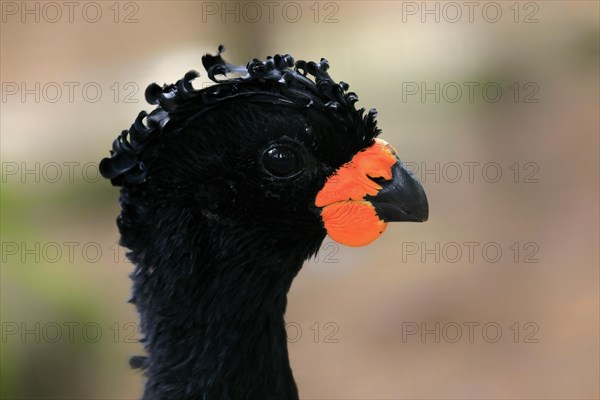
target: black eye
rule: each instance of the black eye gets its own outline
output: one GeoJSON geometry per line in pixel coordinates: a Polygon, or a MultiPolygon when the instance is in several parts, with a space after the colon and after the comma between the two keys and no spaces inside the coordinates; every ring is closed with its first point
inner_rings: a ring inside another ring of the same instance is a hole
{"type": "Polygon", "coordinates": [[[284,146],[275,146],[277,147],[272,147],[266,150],[263,156],[263,166],[272,175],[281,178],[290,177],[301,171],[303,166],[301,161],[301,157],[292,149],[284,146]]]}

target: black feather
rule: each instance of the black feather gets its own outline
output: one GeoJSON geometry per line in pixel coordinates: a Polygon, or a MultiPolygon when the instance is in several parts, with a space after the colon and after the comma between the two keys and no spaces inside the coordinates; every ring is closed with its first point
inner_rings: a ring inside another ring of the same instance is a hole
{"type": "Polygon", "coordinates": [[[146,91],[146,100],[157,107],[150,113],[141,112],[127,131],[123,131],[114,142],[110,157],[101,160],[100,173],[121,189],[121,213],[116,221],[121,234],[120,243],[129,249],[128,258],[134,263],[132,300],[140,314],[147,357],[135,356],[130,361],[131,367],[144,369],[148,378],[143,399],[298,399],[298,395],[289,364],[284,317],[287,293],[304,260],[316,253],[326,234],[314,198],[329,176],[359,151],[367,147],[378,133],[374,110],[355,109],[357,95],[348,91],[348,84],[334,82],[328,74],[329,64],[324,58],[317,62],[296,61],[289,55],[276,55],[263,61],[253,59],[244,67],[229,64],[221,57],[222,47],[216,56],[205,55],[201,61],[215,85],[196,90],[191,83],[199,74],[192,70],[174,85],[150,85],[146,91]],[[261,160],[267,149],[275,145],[294,151],[303,169],[291,179],[271,175],[261,160]],[[242,76],[226,78],[234,73],[242,76]]]}

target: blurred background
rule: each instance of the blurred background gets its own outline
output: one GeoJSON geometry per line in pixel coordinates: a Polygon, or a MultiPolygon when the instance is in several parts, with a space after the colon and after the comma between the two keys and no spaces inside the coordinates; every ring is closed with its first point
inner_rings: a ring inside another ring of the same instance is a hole
{"type": "Polygon", "coordinates": [[[392,224],[378,241],[365,248],[346,248],[327,239],[319,256],[305,265],[290,291],[287,317],[291,363],[302,399],[594,399],[599,397],[599,2],[593,1],[441,2],[346,1],[326,2],[202,2],[180,1],[25,2],[1,1],[1,42],[1,313],[2,327],[0,378],[2,399],[135,399],[141,394],[143,375],[128,368],[128,356],[139,353],[136,312],[128,301],[131,267],[117,243],[118,190],[97,175],[97,162],[108,154],[112,140],[132,123],[139,110],[151,110],[142,97],[148,83],[173,83],[192,68],[201,71],[195,87],[208,85],[200,57],[224,43],[226,60],[238,64],[277,53],[289,53],[302,60],[329,59],[333,79],[349,82],[362,107],[377,107],[383,138],[392,143],[425,187],[430,203],[430,220],[424,224],[392,224]]]}

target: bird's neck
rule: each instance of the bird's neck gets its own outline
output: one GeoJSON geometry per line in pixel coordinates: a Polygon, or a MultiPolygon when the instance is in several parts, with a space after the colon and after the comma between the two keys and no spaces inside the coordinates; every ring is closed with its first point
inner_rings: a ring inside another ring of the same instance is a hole
{"type": "Polygon", "coordinates": [[[144,399],[298,399],[298,394],[289,364],[284,316],[289,288],[303,261],[302,257],[278,257],[272,248],[259,250],[265,257],[252,257],[248,254],[232,254],[222,251],[218,257],[215,251],[169,257],[177,261],[169,265],[139,266],[132,277],[134,281],[134,300],[141,315],[145,346],[149,354],[146,363],[147,380],[144,399]]]}

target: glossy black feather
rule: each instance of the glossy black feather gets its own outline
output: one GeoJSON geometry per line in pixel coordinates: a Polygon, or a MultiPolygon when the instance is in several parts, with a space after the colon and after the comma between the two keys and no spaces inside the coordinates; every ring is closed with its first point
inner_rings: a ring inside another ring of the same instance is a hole
{"type": "Polygon", "coordinates": [[[117,220],[122,244],[130,250],[128,256],[134,264],[132,301],[139,311],[147,356],[131,358],[132,368],[143,368],[147,377],[144,399],[298,399],[298,394],[289,365],[284,318],[287,291],[304,261],[316,253],[326,233],[314,201],[328,176],[357,152],[369,145],[377,134],[374,111],[355,110],[356,94],[347,92],[348,84],[335,82],[328,76],[328,61],[313,62],[295,61],[288,55],[277,55],[264,61],[253,59],[244,68],[224,62],[220,50],[216,56],[207,55],[202,58],[209,77],[218,84],[198,91],[191,83],[199,74],[193,70],[174,85],[150,85],[146,92],[147,101],[158,106],[149,115],[142,111],[132,126],[114,141],[111,157],[101,160],[101,174],[121,188],[121,212],[117,220]],[[300,173],[288,178],[271,175],[261,160],[268,146],[283,146],[302,162],[300,173]],[[216,76],[239,72],[242,76],[218,81],[216,76]]]}

